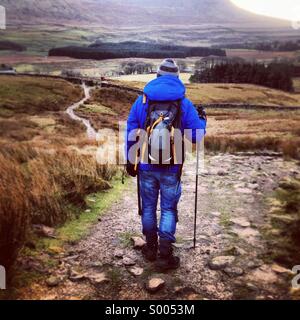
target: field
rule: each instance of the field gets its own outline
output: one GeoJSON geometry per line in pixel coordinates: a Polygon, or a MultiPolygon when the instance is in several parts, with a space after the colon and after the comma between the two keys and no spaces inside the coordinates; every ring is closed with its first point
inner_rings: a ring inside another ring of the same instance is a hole
{"type": "MultiPolygon", "coordinates": [[[[5,30],[0,30],[0,41],[11,41],[26,47],[27,51],[18,53],[10,51],[0,51],[0,63],[7,63],[12,65],[20,72],[27,72],[46,73],[58,75],[64,69],[77,69],[84,75],[95,76],[110,76],[119,71],[122,59],[101,61],[89,60],[85,61],[58,57],[47,57],[49,49],[65,46],[85,46],[98,41],[106,42],[139,41],[153,41],[157,43],[158,38],[161,43],[168,43],[189,46],[205,46],[218,45],[222,43],[234,43],[238,41],[263,41],[274,37],[282,39],[298,39],[293,33],[281,28],[267,29],[262,30],[253,28],[247,32],[239,26],[234,24],[222,27],[218,25],[204,24],[200,26],[173,26],[154,26],[131,28],[114,28],[113,30],[102,27],[90,26],[74,27],[59,25],[46,25],[14,27],[10,26],[5,30]]],[[[256,60],[270,60],[276,58],[288,58],[299,57],[299,52],[265,52],[253,50],[227,50],[228,57],[238,56],[250,61],[256,60]]],[[[188,66],[192,68],[198,57],[185,59],[188,66]]],[[[141,59],[146,62],[151,62],[157,65],[161,59],[141,59]]],[[[250,26],[244,26],[247,30],[250,26]]],[[[189,82],[184,78],[184,82],[189,82]]]]}
{"type": "MultiPolygon", "coordinates": [[[[209,118],[208,125],[208,133],[206,139],[206,150],[228,152],[262,150],[267,150],[283,152],[285,156],[295,158],[300,158],[300,111],[293,111],[291,105],[291,111],[237,110],[220,109],[216,110],[210,109],[207,110],[209,118]]],[[[136,94],[127,92],[123,90],[107,88],[93,90],[91,99],[86,105],[82,105],[78,112],[79,115],[90,119],[96,129],[105,128],[113,128],[117,129],[119,120],[125,121],[130,108],[137,96],[136,94]]],[[[197,92],[194,87],[188,91],[188,96],[198,103],[200,102],[199,97],[203,91],[206,95],[201,101],[207,103],[218,102],[266,104],[275,104],[275,98],[289,100],[279,91],[266,89],[253,86],[240,86],[243,90],[238,96],[235,90],[241,90],[240,88],[236,89],[230,86],[218,87],[210,87],[210,94],[201,85],[197,92]],[[257,96],[253,96],[255,92],[257,96]]]]}
{"type": "Polygon", "coordinates": [[[253,151],[258,151],[269,150],[278,152],[282,152],[284,156],[293,158],[300,159],[300,111],[279,112],[277,111],[254,111],[238,110],[232,111],[220,110],[216,111],[208,110],[209,119],[208,128],[208,134],[205,141],[207,150],[226,152],[253,151]]]}
{"type": "MultiPolygon", "coordinates": [[[[260,86],[244,84],[187,84],[187,96],[193,103],[198,104],[228,103],[239,104],[269,105],[276,106],[300,106],[300,93],[293,94],[260,86]]],[[[118,79],[117,83],[136,88],[143,89],[145,85],[145,77],[143,75],[134,77],[137,81],[130,81],[134,79],[131,76],[118,79]]],[[[186,79],[184,75],[183,82],[186,79]]],[[[298,83],[296,79],[296,85],[298,83]]]]}
{"type": "Polygon", "coordinates": [[[294,80],[294,84],[295,92],[300,93],[300,78],[295,78],[294,80]]]}
{"type": "Polygon", "coordinates": [[[54,47],[64,45],[84,45],[90,43],[94,38],[97,33],[93,31],[82,28],[70,27],[65,26],[61,26],[39,25],[41,26],[24,27],[20,30],[19,28],[11,27],[4,31],[0,31],[0,39],[3,41],[11,41],[24,46],[27,48],[27,51],[22,54],[26,55],[39,55],[43,56],[47,55],[48,50],[54,47]]]}
{"type": "MultiPolygon", "coordinates": [[[[89,226],[99,220],[99,213],[118,197],[122,191],[119,183],[114,191],[107,192],[115,183],[116,168],[97,165],[94,155],[97,144],[86,139],[85,130],[76,122],[71,121],[64,112],[68,106],[82,98],[82,88],[62,80],[50,81],[46,78],[0,76],[0,173],[1,177],[0,190],[0,264],[11,267],[16,260],[18,255],[25,264],[39,262],[48,270],[58,262],[52,257],[63,252],[65,243],[73,244],[85,234],[89,226]],[[48,239],[35,233],[41,224],[57,228],[56,239],[48,239]]],[[[300,111],[284,111],[218,110],[208,109],[208,132],[205,142],[207,153],[231,153],[243,151],[271,151],[282,152],[286,158],[300,159],[300,111]]],[[[95,129],[108,128],[118,130],[118,120],[125,120],[137,94],[114,88],[93,88],[90,97],[75,113],[90,120],[95,129]]],[[[199,95],[204,95],[207,103],[215,102],[212,98],[225,102],[247,102],[251,98],[253,102],[264,104],[273,103],[276,96],[286,102],[288,97],[298,100],[300,95],[291,95],[283,96],[282,92],[254,86],[209,85],[209,86],[188,85],[188,96],[196,100],[199,95]]],[[[28,289],[27,280],[23,280],[15,287],[28,289]]],[[[144,83],[121,82],[130,85],[143,87],[144,83]]],[[[45,273],[35,271],[35,276],[45,277],[45,273]]],[[[288,203],[295,204],[294,195],[288,203]]],[[[24,268],[19,266],[23,277],[24,268]]]]}
{"type": "MultiPolygon", "coordinates": [[[[142,75],[126,75],[117,77],[113,77],[111,78],[112,80],[132,82],[142,82],[146,84],[147,83],[156,78],[156,74],[146,74],[142,75]]],[[[190,79],[191,75],[190,73],[181,73],[180,78],[183,82],[183,83],[188,84],[190,79]]]]}
{"type": "Polygon", "coordinates": [[[277,58],[284,58],[289,59],[296,58],[300,55],[299,54],[298,52],[276,52],[260,51],[256,50],[240,49],[226,49],[226,53],[228,57],[239,57],[249,61],[255,61],[253,60],[264,61],[273,60],[277,58]]]}
{"type": "Polygon", "coordinates": [[[31,224],[44,224],[50,226],[62,225],[66,221],[79,216],[87,207],[85,197],[89,194],[110,188],[110,182],[116,169],[98,165],[93,152],[96,148],[96,144],[86,139],[85,129],[76,122],[72,121],[65,113],[65,109],[71,104],[78,101],[83,97],[81,88],[65,81],[53,81],[45,78],[19,77],[0,76],[0,173],[1,177],[0,194],[0,264],[6,266],[8,270],[13,264],[19,251],[27,241],[33,237],[31,224]],[[86,149],[90,152],[82,152],[86,149]]]}

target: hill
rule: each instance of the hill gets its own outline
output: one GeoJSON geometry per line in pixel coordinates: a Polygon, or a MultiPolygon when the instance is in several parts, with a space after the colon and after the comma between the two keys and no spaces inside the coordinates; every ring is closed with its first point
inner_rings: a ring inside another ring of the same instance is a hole
{"type": "Polygon", "coordinates": [[[274,19],[262,17],[247,12],[235,6],[228,0],[192,0],[188,1],[178,0],[152,0],[131,0],[127,1],[115,0],[57,0],[53,1],[47,0],[40,1],[36,0],[25,0],[17,2],[13,0],[2,0],[1,3],[7,10],[8,23],[13,25],[18,24],[43,24],[47,23],[56,24],[67,24],[85,25],[89,24],[100,25],[130,26],[145,25],[190,25],[204,23],[254,23],[258,24],[279,23],[274,19]]]}

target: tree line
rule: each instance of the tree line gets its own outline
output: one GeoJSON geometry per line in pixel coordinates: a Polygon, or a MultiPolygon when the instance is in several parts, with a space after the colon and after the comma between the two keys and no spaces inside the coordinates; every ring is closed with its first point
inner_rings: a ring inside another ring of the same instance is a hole
{"type": "Polygon", "coordinates": [[[220,48],[225,47],[228,49],[247,49],[251,50],[268,51],[272,52],[273,51],[278,52],[291,51],[295,51],[300,50],[300,40],[294,41],[289,40],[291,41],[283,41],[261,42],[250,42],[240,43],[226,44],[218,46],[216,46],[216,48],[220,48]]]}
{"type": "Polygon", "coordinates": [[[170,45],[153,43],[133,42],[111,43],[98,43],[98,42],[86,47],[71,46],[49,49],[49,56],[66,56],[81,59],[93,59],[97,60],[123,58],[149,58],[153,59],[158,58],[162,59],[167,57],[182,58],[197,56],[206,57],[211,55],[220,56],[226,56],[226,51],[222,49],[202,47],[193,47],[170,45]]]}
{"type": "Polygon", "coordinates": [[[256,63],[231,63],[227,64],[215,65],[202,71],[196,70],[194,75],[192,75],[190,81],[197,83],[243,83],[261,85],[290,92],[294,91],[293,84],[293,66],[286,63],[272,63],[268,65],[256,63]]]}
{"type": "Polygon", "coordinates": [[[17,43],[10,41],[0,41],[0,50],[4,50],[15,51],[19,52],[26,51],[26,47],[17,43]]]}
{"type": "Polygon", "coordinates": [[[145,74],[152,73],[154,70],[154,66],[153,64],[140,61],[125,61],[121,63],[121,73],[125,75],[140,74],[145,74]]]}

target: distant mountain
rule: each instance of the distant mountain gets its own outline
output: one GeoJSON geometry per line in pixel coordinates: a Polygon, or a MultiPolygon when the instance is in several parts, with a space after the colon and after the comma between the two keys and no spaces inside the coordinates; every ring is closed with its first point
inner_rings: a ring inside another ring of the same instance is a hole
{"type": "Polygon", "coordinates": [[[147,26],[152,25],[193,25],[203,23],[249,23],[253,22],[258,23],[274,23],[274,19],[262,17],[249,13],[235,6],[228,0],[122,0],[0,0],[0,5],[4,6],[7,10],[7,16],[8,24],[35,24],[40,23],[86,25],[90,25],[137,26],[143,25],[147,26]]]}

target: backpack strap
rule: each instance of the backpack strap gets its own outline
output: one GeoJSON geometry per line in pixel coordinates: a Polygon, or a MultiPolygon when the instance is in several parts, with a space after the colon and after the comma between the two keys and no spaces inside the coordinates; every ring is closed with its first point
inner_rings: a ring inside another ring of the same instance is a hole
{"type": "Polygon", "coordinates": [[[143,104],[146,104],[147,102],[147,97],[145,93],[143,95],[143,104]]]}

